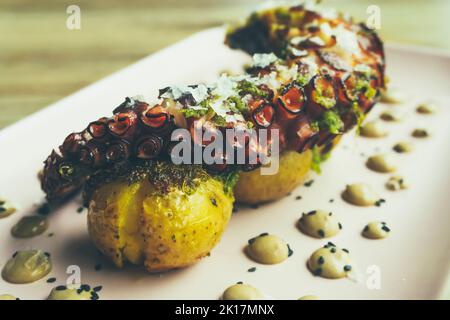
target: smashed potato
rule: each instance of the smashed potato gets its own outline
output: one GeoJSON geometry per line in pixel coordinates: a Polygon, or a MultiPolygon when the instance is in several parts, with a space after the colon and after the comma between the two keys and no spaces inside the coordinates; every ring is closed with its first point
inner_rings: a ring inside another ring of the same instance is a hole
{"type": "Polygon", "coordinates": [[[331,152],[337,145],[340,142],[341,136],[337,136],[329,143],[318,148],[300,153],[293,151],[285,151],[280,155],[278,172],[273,175],[261,175],[261,169],[248,172],[242,172],[234,189],[234,194],[237,201],[241,203],[253,205],[277,200],[285,196],[291,192],[298,186],[305,181],[311,168],[320,174],[320,163],[329,158],[331,152]]]}
{"type": "Polygon", "coordinates": [[[149,171],[135,172],[127,175],[135,177],[132,181],[120,178],[115,181],[99,183],[92,191],[89,201],[88,230],[94,244],[120,268],[128,261],[134,264],[143,264],[149,272],[158,272],[190,265],[207,255],[219,240],[231,216],[234,198],[231,192],[227,190],[225,180],[213,177],[201,168],[193,166],[177,166],[161,162],[156,165],[149,166],[149,171]]]}
{"type": "Polygon", "coordinates": [[[306,179],[307,174],[311,166],[312,158],[312,152],[309,150],[302,153],[294,151],[285,151],[280,155],[278,172],[273,175],[261,175],[261,169],[248,172],[242,172],[236,185],[234,191],[237,202],[249,204],[257,204],[276,200],[285,196],[306,179]]]}

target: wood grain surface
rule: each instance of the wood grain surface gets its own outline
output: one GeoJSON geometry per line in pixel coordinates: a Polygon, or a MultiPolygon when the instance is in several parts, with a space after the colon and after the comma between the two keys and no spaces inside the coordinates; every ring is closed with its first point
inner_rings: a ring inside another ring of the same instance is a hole
{"type": "MultiPolygon", "coordinates": [[[[226,23],[234,23],[243,18],[262,2],[257,0],[111,0],[107,1],[25,0],[0,0],[0,128],[10,124],[143,57],[200,30],[226,23]],[[66,26],[66,7],[74,3],[81,8],[81,30],[69,30],[66,26]]],[[[331,0],[323,2],[341,10],[347,11],[359,19],[367,19],[366,9],[369,4],[377,4],[381,7],[382,27],[380,32],[386,40],[450,49],[450,37],[446,34],[450,29],[449,13],[450,0],[396,1],[392,0],[356,1],[331,0]]]]}

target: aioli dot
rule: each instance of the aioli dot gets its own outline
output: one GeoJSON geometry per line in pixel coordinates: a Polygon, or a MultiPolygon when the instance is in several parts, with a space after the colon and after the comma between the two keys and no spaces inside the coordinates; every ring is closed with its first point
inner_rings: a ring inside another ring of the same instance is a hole
{"type": "Polygon", "coordinates": [[[372,138],[380,138],[385,137],[389,134],[385,126],[382,122],[378,120],[374,120],[365,124],[360,128],[360,132],[361,136],[372,138]]]}
{"type": "Polygon", "coordinates": [[[385,222],[374,221],[369,223],[363,228],[362,234],[365,238],[372,239],[383,239],[389,236],[389,234],[391,230],[390,229],[385,222]]]}
{"type": "Polygon", "coordinates": [[[11,283],[22,284],[34,282],[48,275],[53,267],[49,255],[40,250],[23,250],[15,253],[11,259],[7,261],[2,271],[2,276],[4,280],[11,283]]]}
{"type": "Polygon", "coordinates": [[[362,183],[357,183],[353,184],[347,185],[345,190],[342,194],[342,198],[347,202],[359,206],[371,206],[376,204],[379,198],[369,185],[362,183]]]}
{"type": "Polygon", "coordinates": [[[370,157],[368,159],[366,163],[367,167],[372,170],[378,172],[382,173],[386,173],[393,172],[397,170],[397,167],[395,159],[392,154],[378,154],[370,157]]]}
{"type": "Polygon", "coordinates": [[[35,215],[31,216],[27,216],[23,217],[12,227],[11,232],[12,235],[17,238],[30,238],[39,235],[43,233],[47,230],[49,225],[48,221],[45,216],[35,215]]]}
{"type": "Polygon", "coordinates": [[[314,210],[307,213],[303,213],[301,218],[299,220],[297,225],[300,231],[305,234],[315,238],[326,238],[334,236],[340,232],[342,225],[338,220],[336,215],[331,212],[322,210],[314,210]]]}
{"type": "Polygon", "coordinates": [[[265,233],[249,240],[249,243],[246,248],[246,251],[249,257],[256,262],[264,264],[277,264],[282,262],[288,258],[290,254],[290,249],[287,243],[283,240],[275,235],[270,235],[265,233]]]}
{"type": "Polygon", "coordinates": [[[397,152],[398,153],[408,153],[413,151],[414,149],[413,145],[409,142],[403,141],[402,142],[398,142],[398,143],[394,145],[393,150],[397,152]]]}
{"type": "Polygon", "coordinates": [[[348,250],[344,250],[335,246],[333,243],[330,242],[322,248],[315,251],[310,257],[307,264],[309,269],[314,275],[330,279],[337,279],[346,277],[348,273],[352,270],[352,261],[349,254],[348,250]]]}
{"type": "Polygon", "coordinates": [[[264,297],[262,293],[257,289],[249,285],[241,283],[237,283],[237,284],[231,286],[227,288],[224,292],[222,296],[223,300],[260,300],[264,299],[264,297]]]}

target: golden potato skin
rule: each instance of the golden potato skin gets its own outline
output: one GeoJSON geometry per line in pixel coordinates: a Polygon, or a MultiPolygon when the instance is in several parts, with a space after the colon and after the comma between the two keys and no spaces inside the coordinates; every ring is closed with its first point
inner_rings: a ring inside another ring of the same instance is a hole
{"type": "Polygon", "coordinates": [[[249,172],[242,172],[234,189],[235,197],[238,202],[248,204],[257,204],[276,200],[285,196],[306,179],[307,174],[311,166],[312,156],[312,152],[308,150],[302,153],[294,151],[285,151],[280,156],[279,165],[279,169],[277,173],[273,175],[261,175],[259,169],[249,172]]]}
{"type": "Polygon", "coordinates": [[[147,270],[151,272],[158,272],[190,265],[207,255],[219,240],[231,216],[234,198],[231,193],[225,193],[223,181],[209,177],[201,180],[196,187],[190,189],[173,186],[166,192],[161,193],[149,179],[143,179],[133,183],[122,181],[112,182],[102,185],[93,192],[89,203],[88,222],[89,233],[95,245],[120,268],[128,261],[134,264],[144,264],[147,270]]]}
{"type": "MultiPolygon", "coordinates": [[[[313,152],[310,150],[300,153],[291,150],[287,150],[280,155],[278,172],[274,175],[260,175],[260,169],[249,172],[242,172],[234,189],[234,194],[237,202],[251,205],[263,203],[277,200],[285,196],[306,180],[308,173],[313,161],[313,152]]],[[[319,152],[323,158],[321,161],[327,159],[333,149],[337,146],[340,141],[342,136],[338,135],[331,142],[318,148],[319,152]]]]}

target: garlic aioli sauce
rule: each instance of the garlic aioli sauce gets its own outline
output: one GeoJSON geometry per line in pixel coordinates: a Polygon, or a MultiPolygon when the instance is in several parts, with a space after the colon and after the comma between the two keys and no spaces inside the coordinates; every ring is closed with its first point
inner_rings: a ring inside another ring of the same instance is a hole
{"type": "Polygon", "coordinates": [[[309,269],[314,275],[330,279],[337,279],[347,277],[349,272],[352,272],[353,264],[347,249],[342,249],[337,247],[332,243],[330,242],[323,247],[315,251],[310,257],[307,263],[309,269]]]}
{"type": "Polygon", "coordinates": [[[397,152],[398,153],[408,153],[413,151],[414,149],[414,147],[412,143],[406,141],[402,141],[397,143],[393,146],[393,150],[397,152]]]}
{"type": "Polygon", "coordinates": [[[366,166],[373,171],[375,171],[381,173],[386,173],[393,172],[397,170],[397,166],[396,161],[393,155],[391,154],[379,154],[369,157],[366,163],[366,166]]]}
{"type": "Polygon", "coordinates": [[[363,228],[362,234],[365,238],[372,239],[383,239],[389,236],[389,234],[391,230],[390,229],[385,222],[374,221],[369,223],[363,228]]]}
{"type": "Polygon", "coordinates": [[[360,132],[361,136],[372,138],[382,138],[387,136],[388,135],[388,131],[384,124],[384,123],[379,120],[375,120],[369,122],[365,124],[360,128],[360,132]]]}
{"type": "Polygon", "coordinates": [[[0,219],[5,218],[13,214],[16,210],[12,204],[13,203],[11,203],[5,199],[0,198],[0,219]]]}
{"type": "Polygon", "coordinates": [[[290,249],[287,243],[282,239],[277,236],[264,233],[256,237],[249,240],[246,248],[246,252],[249,257],[256,262],[264,264],[276,264],[280,263],[284,261],[289,257],[290,253],[290,249]]]}
{"type": "Polygon", "coordinates": [[[222,296],[223,301],[224,300],[260,300],[264,299],[264,295],[257,289],[249,285],[241,283],[237,283],[227,288],[224,292],[222,296]]]}
{"type": "Polygon", "coordinates": [[[52,268],[51,258],[49,254],[40,250],[23,250],[15,253],[11,259],[7,261],[2,270],[2,278],[9,283],[22,284],[35,282],[49,274],[52,268]]]}
{"type": "Polygon", "coordinates": [[[347,185],[345,190],[342,194],[342,198],[347,202],[354,205],[361,206],[370,206],[375,205],[380,198],[378,196],[369,185],[362,183],[357,183],[353,184],[347,185]]]}
{"type": "Polygon", "coordinates": [[[48,228],[49,224],[47,218],[43,216],[37,215],[30,216],[24,216],[12,227],[11,232],[12,236],[19,238],[30,238],[41,234],[45,232],[48,228]]]}
{"type": "Polygon", "coordinates": [[[312,237],[317,238],[326,238],[334,236],[339,233],[342,228],[342,224],[338,221],[337,217],[333,213],[329,211],[319,210],[314,210],[307,213],[303,213],[297,224],[301,232],[312,237]]]}

